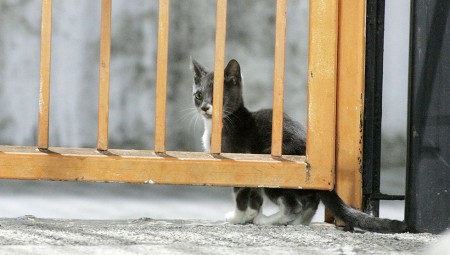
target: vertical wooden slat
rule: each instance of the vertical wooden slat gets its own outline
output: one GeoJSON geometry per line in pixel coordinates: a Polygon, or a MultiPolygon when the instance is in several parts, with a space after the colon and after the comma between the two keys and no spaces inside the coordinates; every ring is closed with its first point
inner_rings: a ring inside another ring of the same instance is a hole
{"type": "Polygon", "coordinates": [[[343,200],[354,208],[361,209],[362,197],[362,176],[360,171],[362,167],[362,139],[363,135],[361,125],[363,118],[364,104],[365,58],[365,1],[361,1],[341,0],[340,6],[339,51],[338,74],[337,122],[337,143],[336,190],[343,200]]]}
{"type": "Polygon", "coordinates": [[[155,124],[155,140],[154,151],[158,153],[165,153],[166,149],[166,109],[167,77],[168,49],[169,23],[169,10],[170,0],[159,0],[159,18],[158,27],[157,66],[156,89],[156,101],[155,124]]]}
{"type": "MultiPolygon", "coordinates": [[[[364,104],[363,98],[364,88],[365,66],[365,1],[340,0],[339,13],[339,35],[338,58],[338,85],[337,104],[336,159],[336,191],[343,200],[348,204],[357,209],[361,209],[362,203],[362,175],[360,171],[362,168],[362,142],[363,132],[362,128],[364,104]]],[[[344,223],[337,222],[340,226],[344,223]]]]}
{"type": "Polygon", "coordinates": [[[308,104],[307,127],[307,146],[306,150],[307,162],[311,170],[311,174],[316,171],[323,173],[327,173],[331,176],[329,184],[330,189],[334,188],[335,166],[335,145],[336,113],[337,58],[338,20],[338,1],[320,0],[310,0],[309,21],[309,41],[308,74],[308,104]]]}
{"type": "Polygon", "coordinates": [[[284,68],[285,64],[285,52],[286,30],[286,0],[277,0],[276,5],[276,26],[275,43],[274,66],[274,81],[273,104],[272,138],[272,144],[271,155],[274,157],[281,157],[282,155],[283,124],[284,98],[284,78],[285,72],[284,68]]]}
{"type": "Polygon", "coordinates": [[[226,26],[227,4],[227,0],[217,0],[216,21],[215,53],[214,77],[213,106],[212,126],[211,147],[210,153],[215,154],[219,154],[221,151],[222,124],[223,96],[224,72],[225,42],[226,40],[226,26]]]}
{"type": "Polygon", "coordinates": [[[51,44],[52,22],[52,0],[42,0],[42,12],[41,35],[40,70],[40,92],[39,103],[38,126],[38,148],[47,149],[49,145],[49,115],[50,93],[50,80],[51,58],[51,44]]]}
{"type": "Polygon", "coordinates": [[[101,28],[100,47],[100,63],[99,86],[98,119],[98,129],[97,150],[108,150],[108,130],[109,108],[109,96],[110,74],[110,62],[111,40],[111,0],[102,0],[101,28]]]}

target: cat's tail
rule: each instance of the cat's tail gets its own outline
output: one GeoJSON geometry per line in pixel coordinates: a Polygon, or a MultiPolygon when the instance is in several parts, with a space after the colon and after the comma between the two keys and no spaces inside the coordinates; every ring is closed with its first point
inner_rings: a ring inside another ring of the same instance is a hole
{"type": "Polygon", "coordinates": [[[374,217],[360,211],[354,209],[343,202],[341,198],[337,195],[335,191],[318,191],[319,195],[326,208],[328,208],[334,216],[344,221],[347,225],[347,227],[355,227],[370,231],[376,232],[387,233],[401,233],[407,231],[407,226],[404,222],[396,220],[385,219],[374,217]]]}

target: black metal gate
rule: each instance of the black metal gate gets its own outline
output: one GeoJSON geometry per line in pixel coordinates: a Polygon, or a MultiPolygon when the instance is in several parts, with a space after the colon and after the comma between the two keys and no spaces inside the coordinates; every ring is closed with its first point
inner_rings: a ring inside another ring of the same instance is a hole
{"type": "Polygon", "coordinates": [[[420,232],[426,232],[439,233],[450,227],[450,1],[430,0],[416,0],[412,2],[410,66],[409,114],[408,133],[408,154],[406,200],[405,214],[408,225],[414,230],[420,232]]]}
{"type": "MultiPolygon", "coordinates": [[[[450,1],[430,0],[413,0],[411,7],[410,77],[408,125],[408,140],[405,219],[411,231],[422,232],[440,233],[450,227],[450,1]]],[[[363,206],[365,212],[379,216],[379,200],[403,200],[405,196],[397,195],[388,195],[380,193],[380,166],[383,64],[384,22],[385,0],[368,0],[366,12],[366,72],[364,110],[365,114],[364,119],[363,206]]]]}

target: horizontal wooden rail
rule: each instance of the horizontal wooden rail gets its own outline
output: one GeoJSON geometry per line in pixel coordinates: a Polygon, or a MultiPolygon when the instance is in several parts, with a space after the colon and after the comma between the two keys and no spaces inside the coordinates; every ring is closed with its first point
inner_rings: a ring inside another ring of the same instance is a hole
{"type": "Polygon", "coordinates": [[[232,154],[224,153],[219,156],[215,157],[208,153],[180,152],[169,152],[163,155],[152,151],[120,150],[109,149],[106,153],[95,149],[67,148],[50,148],[45,152],[41,152],[34,147],[24,147],[0,146],[0,179],[13,178],[18,179],[79,181],[121,182],[134,183],[169,184],[217,185],[222,186],[258,186],[292,188],[317,189],[330,189],[328,176],[321,175],[321,171],[308,171],[304,156],[285,156],[279,159],[274,159],[269,155],[241,154],[232,154]]]}

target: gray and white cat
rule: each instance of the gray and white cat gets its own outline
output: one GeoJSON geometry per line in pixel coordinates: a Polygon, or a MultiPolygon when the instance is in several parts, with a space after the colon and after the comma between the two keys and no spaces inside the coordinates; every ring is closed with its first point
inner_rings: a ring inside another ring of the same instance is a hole
{"type": "MultiPolygon", "coordinates": [[[[406,226],[404,222],[393,220],[376,218],[352,208],[344,203],[334,191],[268,188],[233,187],[236,204],[236,209],[226,215],[226,220],[231,223],[239,224],[252,223],[262,225],[275,225],[298,224],[309,225],[317,209],[319,202],[322,201],[335,217],[342,219],[346,223],[348,230],[354,227],[377,232],[406,232],[406,226]],[[279,206],[279,211],[273,215],[267,216],[262,213],[263,195],[279,206]]],[[[271,150],[272,109],[251,112],[244,106],[242,91],[243,82],[239,63],[235,60],[231,60],[225,68],[224,75],[223,121],[222,146],[222,152],[235,153],[269,154],[271,150]]],[[[205,131],[202,140],[204,149],[207,153],[210,149],[213,86],[214,74],[192,58],[190,67],[194,74],[193,99],[195,105],[204,122],[205,131]]],[[[292,120],[289,116],[285,114],[283,132],[283,155],[305,155],[306,147],[306,133],[304,127],[299,123],[292,120]]]]}

